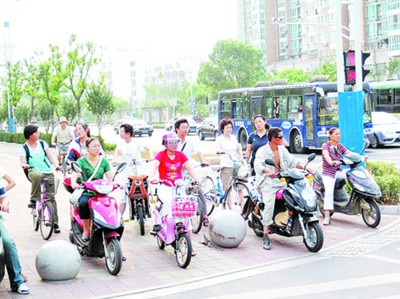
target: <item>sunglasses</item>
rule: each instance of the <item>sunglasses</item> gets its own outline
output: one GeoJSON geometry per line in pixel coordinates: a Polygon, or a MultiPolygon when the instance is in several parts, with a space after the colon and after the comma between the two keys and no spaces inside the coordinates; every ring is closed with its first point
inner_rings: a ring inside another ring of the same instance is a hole
{"type": "Polygon", "coordinates": [[[179,143],[179,141],[167,141],[167,145],[168,144],[174,145],[179,143]]]}
{"type": "Polygon", "coordinates": [[[283,139],[285,137],[283,136],[278,136],[274,138],[280,139],[283,139]]]}

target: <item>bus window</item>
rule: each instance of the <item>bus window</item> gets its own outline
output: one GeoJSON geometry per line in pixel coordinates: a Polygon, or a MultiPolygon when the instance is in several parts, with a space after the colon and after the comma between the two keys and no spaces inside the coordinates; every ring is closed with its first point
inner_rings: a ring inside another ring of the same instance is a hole
{"type": "Polygon", "coordinates": [[[287,98],[285,97],[274,97],[273,100],[273,118],[280,119],[286,119],[287,117],[287,98]]]}
{"type": "Polygon", "coordinates": [[[267,97],[265,101],[265,115],[266,119],[270,119],[275,118],[272,115],[272,99],[271,97],[267,97]]]}
{"type": "Polygon", "coordinates": [[[327,125],[337,126],[338,122],[338,100],[337,96],[332,96],[334,97],[322,97],[319,99],[318,108],[318,125],[324,126],[327,125]]]}
{"type": "Polygon", "coordinates": [[[393,89],[394,93],[393,91],[394,104],[396,105],[400,104],[400,88],[398,89],[393,89]]]}
{"type": "Polygon", "coordinates": [[[231,117],[231,100],[228,98],[224,98],[220,103],[220,117],[221,119],[225,117],[231,117]]]}
{"type": "Polygon", "coordinates": [[[290,96],[288,97],[289,101],[288,119],[297,119],[301,118],[302,113],[302,97],[300,96],[290,96]]]}

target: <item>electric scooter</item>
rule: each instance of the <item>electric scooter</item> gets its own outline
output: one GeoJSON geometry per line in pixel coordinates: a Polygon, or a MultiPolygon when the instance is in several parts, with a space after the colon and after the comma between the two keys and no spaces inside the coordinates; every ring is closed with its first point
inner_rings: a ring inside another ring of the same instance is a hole
{"type": "MultiPolygon", "coordinates": [[[[307,249],[311,252],[317,252],[322,248],[324,240],[323,232],[319,224],[317,213],[317,204],[316,195],[314,191],[306,180],[311,177],[310,173],[305,169],[308,163],[315,159],[315,153],[308,156],[308,161],[303,170],[295,168],[282,171],[276,174],[276,177],[282,181],[286,181],[287,187],[277,190],[276,194],[273,217],[273,222],[269,228],[271,234],[275,233],[286,237],[299,236],[303,236],[303,241],[307,249]]],[[[263,237],[262,213],[261,212],[264,208],[264,204],[259,196],[252,198],[248,198],[243,210],[242,214],[246,221],[251,214],[251,220],[248,221],[249,228],[252,228],[257,236],[263,237]]],[[[273,160],[267,159],[264,164],[276,167],[273,160]]]]}
{"type": "Polygon", "coordinates": [[[156,237],[158,246],[160,249],[164,249],[166,245],[171,245],[174,249],[177,263],[180,268],[185,268],[190,264],[192,253],[192,246],[191,241],[188,235],[188,229],[190,218],[196,214],[197,206],[195,197],[186,195],[184,181],[180,179],[175,181],[174,187],[170,181],[164,180],[152,181],[151,184],[166,184],[171,187],[171,195],[172,200],[171,207],[171,215],[161,216],[161,211],[164,204],[161,199],[157,195],[157,202],[153,211],[154,217],[154,226],[152,234],[156,237]]]}
{"type": "MultiPolygon", "coordinates": [[[[367,226],[374,228],[379,225],[381,218],[380,210],[376,200],[381,197],[381,191],[379,186],[373,177],[367,169],[361,165],[365,161],[365,157],[357,153],[352,153],[345,156],[345,159],[341,161],[342,165],[346,165],[350,167],[350,170],[346,172],[347,181],[349,184],[351,191],[349,196],[345,188],[346,179],[337,179],[335,183],[334,192],[334,209],[331,213],[331,216],[335,212],[351,215],[361,214],[364,221],[367,226]]],[[[314,174],[313,183],[313,187],[317,195],[320,212],[324,215],[323,207],[324,203],[325,191],[321,173],[318,171],[314,174]]],[[[369,142],[367,140],[364,144],[363,151],[369,146],[369,142]]],[[[333,151],[337,150],[335,147],[331,147],[333,151]]]]}
{"type": "MultiPolygon", "coordinates": [[[[90,210],[92,225],[91,233],[88,242],[82,241],[83,225],[79,213],[79,209],[74,203],[70,203],[71,230],[69,236],[70,242],[77,245],[80,254],[92,257],[97,257],[101,258],[105,257],[106,266],[109,273],[116,276],[120,271],[122,266],[122,256],[121,247],[119,242],[121,238],[124,228],[124,223],[118,208],[118,204],[115,198],[107,195],[120,186],[117,183],[113,182],[116,174],[121,173],[127,164],[123,163],[118,166],[112,181],[102,179],[86,182],[82,182],[81,188],[92,191],[96,194],[89,199],[88,205],[90,210]]],[[[78,173],[83,172],[76,162],[72,162],[72,170],[78,173]]]]}

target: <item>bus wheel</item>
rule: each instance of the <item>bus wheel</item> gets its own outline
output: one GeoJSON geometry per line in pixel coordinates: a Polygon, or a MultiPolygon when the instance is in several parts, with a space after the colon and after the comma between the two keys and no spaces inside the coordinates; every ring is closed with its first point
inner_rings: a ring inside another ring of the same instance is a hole
{"type": "Polygon", "coordinates": [[[294,132],[295,133],[291,134],[290,147],[290,151],[293,153],[301,154],[305,152],[305,148],[302,143],[302,139],[300,134],[298,131],[294,131],[294,132]]]}
{"type": "Polygon", "coordinates": [[[245,131],[245,130],[241,129],[243,130],[240,130],[238,137],[239,135],[239,143],[241,144],[242,150],[246,150],[247,142],[247,135],[245,131]]]}

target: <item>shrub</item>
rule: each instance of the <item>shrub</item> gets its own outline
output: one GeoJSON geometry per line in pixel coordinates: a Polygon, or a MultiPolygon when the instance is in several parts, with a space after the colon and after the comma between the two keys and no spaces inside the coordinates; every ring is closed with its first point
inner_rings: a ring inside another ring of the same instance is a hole
{"type": "Polygon", "coordinates": [[[377,182],[381,189],[382,195],[381,201],[385,204],[398,204],[400,201],[399,194],[400,196],[400,171],[395,167],[393,163],[367,161],[367,168],[371,170],[372,174],[377,182]]]}

